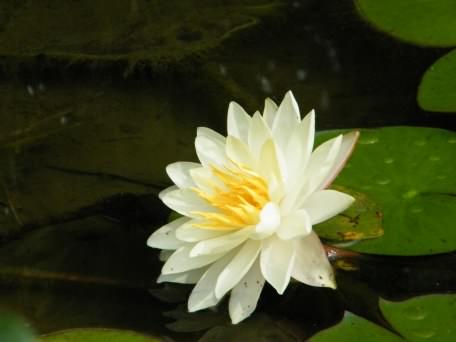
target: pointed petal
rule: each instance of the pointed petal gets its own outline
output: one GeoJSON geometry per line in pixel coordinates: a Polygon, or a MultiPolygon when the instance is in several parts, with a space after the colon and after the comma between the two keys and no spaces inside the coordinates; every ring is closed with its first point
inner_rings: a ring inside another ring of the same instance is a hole
{"type": "Polygon", "coordinates": [[[210,266],[197,283],[193,289],[190,295],[188,302],[188,308],[189,312],[200,310],[216,305],[220,299],[215,296],[215,286],[217,279],[219,275],[229,262],[233,256],[233,253],[229,253],[216,262],[210,266]]]}
{"type": "Polygon", "coordinates": [[[230,263],[226,266],[217,279],[215,290],[215,295],[217,298],[221,298],[238,283],[243,276],[248,272],[258,255],[261,247],[261,241],[249,240],[244,244],[239,251],[233,258],[230,263]]]}
{"type": "Polygon", "coordinates": [[[180,189],[175,185],[168,187],[161,191],[160,192],[158,195],[159,199],[163,201],[163,197],[170,192],[180,189]]]}
{"type": "Polygon", "coordinates": [[[189,243],[198,242],[202,240],[211,239],[217,237],[222,236],[230,232],[225,230],[205,229],[194,226],[194,225],[202,222],[198,220],[191,220],[177,228],[175,234],[178,239],[189,243]]]}
{"type": "Polygon", "coordinates": [[[203,267],[201,268],[181,273],[171,274],[165,275],[161,274],[157,279],[157,283],[170,282],[184,284],[196,284],[202,276],[207,269],[207,267],[203,267]]]}
{"type": "Polygon", "coordinates": [[[235,232],[211,239],[204,240],[197,243],[193,248],[190,253],[191,257],[202,255],[225,253],[234,248],[238,246],[246,240],[250,235],[253,229],[254,228],[245,228],[235,231],[235,232]]]}
{"type": "Polygon", "coordinates": [[[344,135],[342,141],[339,152],[334,163],[327,176],[323,183],[321,184],[320,189],[326,188],[330,185],[340,172],[345,165],[352,153],[360,135],[358,131],[354,131],[344,135]]]}
{"type": "Polygon", "coordinates": [[[300,121],[300,117],[299,110],[297,103],[291,91],[287,92],[278,109],[276,115],[272,128],[272,133],[274,137],[276,143],[283,153],[285,153],[288,140],[290,136],[290,132],[293,132],[295,128],[300,121]]]}
{"type": "Polygon", "coordinates": [[[346,210],[355,200],[352,196],[346,194],[335,190],[320,190],[310,195],[304,203],[303,206],[309,215],[312,224],[316,224],[325,221],[346,210]]]}
{"type": "Polygon", "coordinates": [[[291,272],[293,268],[295,257],[295,251],[291,242],[290,241],[282,240],[275,236],[273,236],[264,241],[263,239],[260,260],[261,271],[267,282],[271,284],[280,295],[284,292],[290,280],[291,272]]]}
{"type": "Polygon", "coordinates": [[[190,175],[193,181],[197,188],[208,194],[213,195],[215,187],[223,188],[224,184],[217,178],[213,175],[212,170],[206,167],[201,167],[190,170],[190,175]]]}
{"type": "Polygon", "coordinates": [[[272,201],[279,202],[283,193],[283,179],[282,174],[286,172],[285,166],[283,160],[280,155],[280,151],[276,147],[274,142],[272,139],[268,139],[263,145],[258,162],[257,170],[266,180],[268,184],[269,190],[269,196],[272,201]]]}
{"type": "Polygon", "coordinates": [[[254,157],[259,155],[261,151],[262,147],[266,140],[271,138],[271,133],[270,129],[263,118],[259,113],[255,113],[252,119],[248,135],[248,143],[251,153],[254,157]]]}
{"type": "Polygon", "coordinates": [[[292,273],[292,277],[297,280],[308,285],[313,286],[336,288],[336,286],[333,269],[330,264],[325,251],[317,235],[313,231],[309,235],[302,239],[296,239],[295,242],[296,258],[292,273]]]}
{"type": "Polygon", "coordinates": [[[264,276],[262,276],[258,257],[247,273],[233,289],[231,292],[229,304],[229,313],[233,324],[236,324],[243,320],[252,314],[255,309],[265,282],[264,276]]]}
{"type": "Polygon", "coordinates": [[[224,144],[225,142],[225,137],[219,133],[209,128],[205,127],[198,127],[197,130],[197,136],[202,136],[214,141],[218,143],[224,144]]]}
{"type": "Polygon", "coordinates": [[[305,198],[309,194],[320,188],[321,186],[327,178],[330,171],[334,165],[339,152],[342,141],[342,134],[325,142],[316,148],[310,158],[308,166],[305,171],[304,178],[309,180],[305,188],[306,194],[300,198],[305,198]]]}
{"type": "Polygon", "coordinates": [[[225,152],[225,143],[220,142],[219,140],[213,139],[203,135],[201,135],[196,137],[195,142],[195,147],[198,158],[203,165],[204,166],[208,166],[213,165],[222,166],[228,163],[225,152]]]}
{"type": "Polygon", "coordinates": [[[166,167],[166,171],[171,180],[180,188],[187,188],[195,186],[195,185],[190,175],[190,169],[201,168],[201,164],[192,162],[176,162],[171,164],[166,167]]]}
{"type": "Polygon", "coordinates": [[[248,133],[250,125],[251,118],[240,105],[235,102],[231,102],[228,109],[227,126],[227,131],[229,136],[235,137],[241,140],[245,143],[249,142],[248,141],[248,133]]]}
{"type": "Polygon", "coordinates": [[[226,141],[226,154],[228,158],[238,164],[242,165],[246,165],[251,167],[254,163],[254,160],[247,145],[239,139],[232,136],[228,136],[226,141]]]}
{"type": "Polygon", "coordinates": [[[186,217],[181,217],[163,226],[150,235],[147,241],[147,245],[150,247],[164,249],[176,249],[182,246],[183,242],[177,239],[176,234],[176,229],[190,220],[186,217]]]}
{"type": "Polygon", "coordinates": [[[194,217],[200,217],[194,213],[197,212],[202,212],[200,211],[211,212],[215,209],[198,196],[193,190],[189,189],[179,189],[177,190],[170,191],[161,196],[161,200],[170,208],[175,211],[185,216],[194,217]]]}
{"type": "Polygon", "coordinates": [[[172,274],[184,272],[195,269],[200,268],[209,264],[220,258],[223,255],[221,254],[204,255],[192,258],[189,254],[193,246],[183,246],[176,250],[169,258],[164,265],[162,269],[162,274],[172,274]]]}
{"type": "Polygon", "coordinates": [[[283,240],[287,240],[295,238],[301,236],[305,236],[309,234],[312,230],[312,226],[309,215],[305,209],[301,209],[293,212],[284,217],[282,222],[277,232],[279,238],[283,240]]]}
{"type": "Polygon", "coordinates": [[[273,123],[275,118],[278,107],[276,103],[271,99],[270,98],[266,98],[263,113],[263,117],[265,121],[269,128],[272,128],[273,123]]]}

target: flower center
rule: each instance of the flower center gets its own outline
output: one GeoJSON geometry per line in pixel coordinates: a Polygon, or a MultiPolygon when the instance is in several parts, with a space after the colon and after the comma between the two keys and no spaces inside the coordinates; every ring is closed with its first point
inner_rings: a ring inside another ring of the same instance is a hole
{"type": "Polygon", "coordinates": [[[204,199],[217,209],[215,212],[195,212],[203,219],[202,222],[194,225],[200,228],[220,230],[234,230],[257,224],[259,220],[259,214],[264,205],[269,202],[269,198],[267,182],[258,174],[246,167],[236,164],[235,168],[230,168],[222,169],[212,166],[212,173],[218,181],[211,183],[211,193],[205,192],[199,189],[194,189],[200,197],[204,199]]]}

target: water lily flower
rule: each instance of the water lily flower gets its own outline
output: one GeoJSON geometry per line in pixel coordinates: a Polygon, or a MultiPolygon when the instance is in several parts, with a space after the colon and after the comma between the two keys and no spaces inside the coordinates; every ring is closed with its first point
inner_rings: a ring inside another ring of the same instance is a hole
{"type": "Polygon", "coordinates": [[[353,149],[359,134],[354,132],[328,140],[313,150],[315,129],[315,115],[313,110],[302,119],[294,95],[288,91],[279,107],[271,99],[266,99],[263,114],[257,112],[251,117],[234,101],[228,107],[227,138],[206,127],[198,127],[195,147],[199,162],[178,162],[168,165],[166,170],[174,185],[159,193],[161,200],[170,208],[183,216],[165,225],[153,233],[146,242],[149,246],[162,249],[161,258],[166,261],[157,281],[195,284],[188,301],[188,310],[192,312],[214,306],[230,291],[229,314],[234,325],[247,317],[255,310],[263,285],[267,282],[280,294],[284,292],[291,279],[313,286],[336,288],[333,271],[322,244],[311,226],[329,219],[348,208],[354,200],[350,195],[327,188],[339,173],[353,149]]]}

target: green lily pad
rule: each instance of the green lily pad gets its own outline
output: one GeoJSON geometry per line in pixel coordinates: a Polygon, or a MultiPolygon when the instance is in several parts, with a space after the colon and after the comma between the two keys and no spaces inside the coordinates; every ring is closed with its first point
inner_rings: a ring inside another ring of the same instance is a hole
{"type": "Polygon", "coordinates": [[[40,341],[45,342],[98,342],[102,341],[119,342],[158,342],[163,340],[155,337],[143,335],[132,331],[109,329],[91,328],[81,329],[74,329],[45,335],[40,338],[40,341]]]}
{"type": "Polygon", "coordinates": [[[0,56],[21,59],[43,56],[61,60],[68,63],[87,62],[91,63],[122,62],[130,65],[141,64],[159,66],[181,61],[186,57],[199,55],[216,46],[233,34],[258,23],[261,17],[274,14],[278,7],[279,2],[254,0],[246,1],[233,1],[221,3],[203,0],[197,2],[177,1],[144,0],[113,2],[104,0],[92,1],[65,2],[49,0],[37,4],[33,1],[21,1],[19,6],[15,0],[10,0],[1,5],[0,12],[6,12],[3,16],[5,20],[0,25],[0,56]],[[71,12],[71,20],[66,16],[71,12]]]}
{"type": "MultiPolygon", "coordinates": [[[[364,240],[354,244],[350,248],[356,251],[389,255],[424,255],[452,251],[456,249],[456,230],[452,228],[456,219],[456,163],[456,133],[440,129],[411,127],[389,127],[385,128],[361,130],[360,140],[349,162],[334,183],[366,194],[382,208],[384,235],[376,239],[364,240]]],[[[335,131],[319,134],[318,139],[322,141],[334,136],[335,131]]]]}
{"type": "Polygon", "coordinates": [[[342,322],[335,326],[318,333],[309,340],[313,342],[336,341],[386,341],[397,342],[405,340],[410,341],[452,341],[456,339],[456,295],[430,295],[414,298],[401,302],[392,302],[384,300],[380,300],[380,307],[383,314],[393,327],[403,338],[365,319],[349,313],[346,314],[342,322]]]}
{"type": "Polygon", "coordinates": [[[356,7],[361,16],[379,30],[384,32],[404,41],[425,46],[433,46],[440,47],[456,45],[456,28],[455,23],[456,3],[452,0],[429,1],[425,0],[356,0],[356,7]]]}
{"type": "Polygon", "coordinates": [[[383,215],[379,206],[366,195],[352,190],[342,186],[334,186],[333,189],[352,195],[357,200],[347,210],[333,218],[317,225],[314,228],[317,234],[322,238],[327,240],[340,242],[347,241],[355,241],[367,239],[377,238],[383,235],[384,231],[382,225],[382,219],[383,215]]]}
{"type": "Polygon", "coordinates": [[[23,342],[34,342],[35,338],[30,328],[26,323],[16,316],[6,312],[2,311],[0,314],[0,341],[23,342]]]}
{"type": "Polygon", "coordinates": [[[456,50],[452,50],[451,52],[445,55],[435,62],[425,73],[420,84],[417,97],[419,106],[426,110],[437,112],[456,112],[456,50]]]}

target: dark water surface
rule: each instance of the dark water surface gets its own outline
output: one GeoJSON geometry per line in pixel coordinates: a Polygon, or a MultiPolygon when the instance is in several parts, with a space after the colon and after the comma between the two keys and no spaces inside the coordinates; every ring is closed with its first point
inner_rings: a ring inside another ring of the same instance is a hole
{"type": "MultiPolygon", "coordinates": [[[[358,17],[351,1],[290,1],[261,18],[257,24],[230,34],[227,38],[194,53],[175,52],[179,58],[162,58],[157,62],[118,60],[68,60],[41,54],[29,57],[5,53],[1,59],[0,96],[1,187],[0,196],[0,304],[26,317],[39,334],[74,327],[99,326],[132,329],[184,341],[197,339],[205,328],[228,323],[226,304],[221,305],[217,312],[187,315],[183,304],[191,287],[154,284],[160,268],[157,251],[146,247],[145,242],[150,233],[167,220],[169,212],[156,198],[157,192],[170,183],[163,170],[172,161],[194,159],[193,140],[198,126],[207,126],[224,133],[228,102],[235,99],[250,112],[262,108],[265,96],[280,101],[287,89],[293,91],[303,113],[315,107],[317,114],[317,129],[325,129],[403,125],[437,127],[454,130],[456,125],[455,115],[424,112],[416,103],[417,88],[423,72],[447,50],[418,47],[402,43],[372,29],[358,17]],[[177,318],[180,323],[166,327],[177,318]]],[[[436,269],[443,271],[455,265],[455,256],[450,254],[439,259],[427,259],[417,265],[405,260],[361,259],[368,266],[354,276],[340,270],[338,282],[346,291],[344,295],[328,290],[292,285],[282,297],[265,287],[258,310],[250,324],[236,329],[245,334],[273,325],[279,327],[270,333],[271,340],[290,340],[303,338],[340,320],[346,306],[373,319],[379,319],[374,302],[378,295],[397,300],[417,294],[456,290],[455,274],[450,273],[443,283],[435,284],[436,269]],[[402,280],[415,267],[420,267],[423,276],[417,278],[414,287],[404,287],[402,280]],[[371,305],[360,309],[363,298],[350,298],[351,293],[361,293],[371,305]]],[[[186,28],[180,36],[188,45],[205,38],[186,28]]],[[[220,334],[229,340],[237,334],[230,330],[220,334]]],[[[69,40],[68,51],[76,49],[69,40]]],[[[211,16],[202,9],[201,16],[211,16]]],[[[208,25],[207,31],[218,29],[208,25]]]]}

